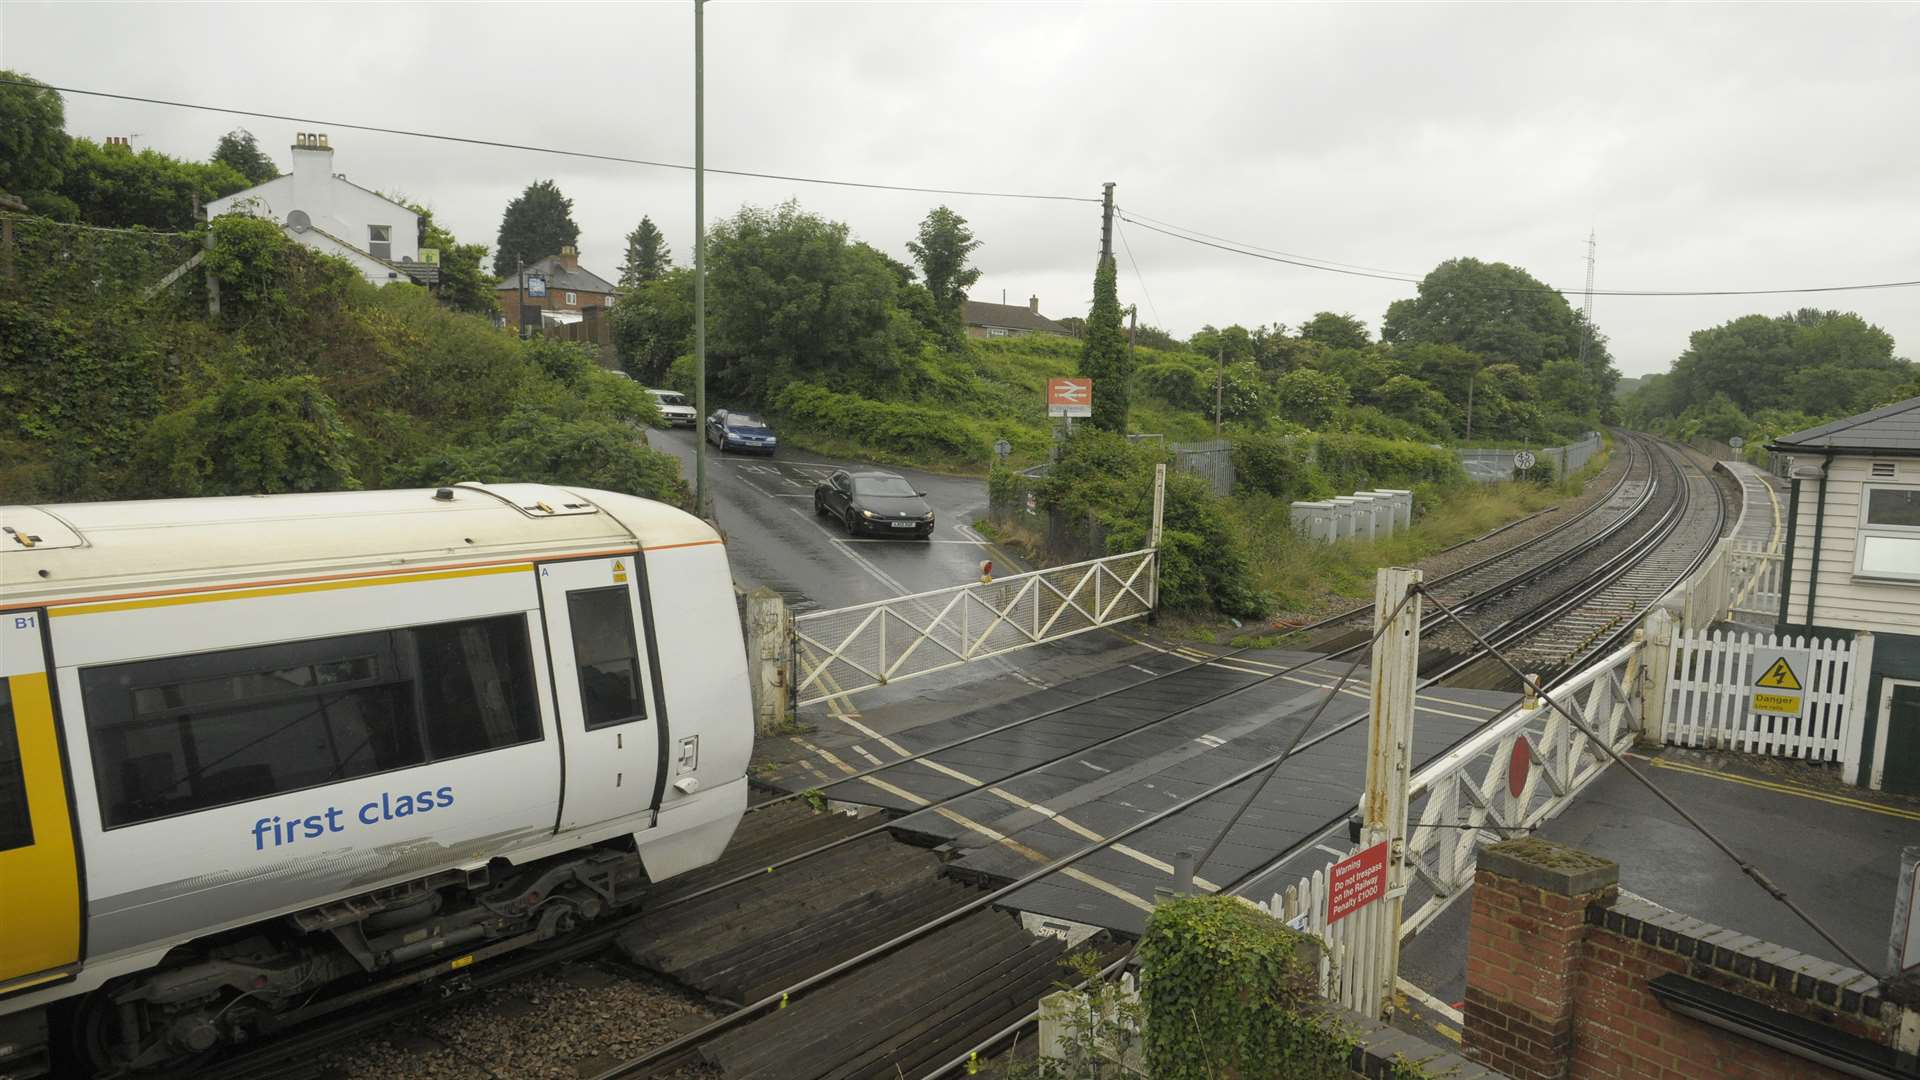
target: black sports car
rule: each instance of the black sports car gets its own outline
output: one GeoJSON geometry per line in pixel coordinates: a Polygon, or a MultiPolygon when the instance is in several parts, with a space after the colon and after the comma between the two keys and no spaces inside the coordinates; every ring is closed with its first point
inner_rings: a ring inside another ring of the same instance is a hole
{"type": "Polygon", "coordinates": [[[925,496],[899,475],[882,472],[850,472],[843,470],[834,473],[816,488],[814,498],[816,514],[838,518],[849,535],[869,534],[907,538],[930,538],[935,527],[935,513],[925,500],[925,496]]]}

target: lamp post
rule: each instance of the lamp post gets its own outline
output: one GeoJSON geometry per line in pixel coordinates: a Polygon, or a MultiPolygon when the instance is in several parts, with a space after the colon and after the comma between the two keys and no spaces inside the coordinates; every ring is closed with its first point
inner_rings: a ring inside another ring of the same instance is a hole
{"type": "Polygon", "coordinates": [[[697,432],[695,474],[696,513],[710,520],[712,516],[706,484],[706,441],[703,427],[706,415],[705,377],[706,337],[705,317],[706,305],[704,203],[704,0],[694,0],[694,142],[695,276],[694,286],[695,360],[695,400],[697,432]]]}

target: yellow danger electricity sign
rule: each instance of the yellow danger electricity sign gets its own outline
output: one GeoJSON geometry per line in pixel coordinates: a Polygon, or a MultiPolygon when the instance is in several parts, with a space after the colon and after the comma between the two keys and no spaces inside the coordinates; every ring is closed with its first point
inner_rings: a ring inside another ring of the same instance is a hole
{"type": "Polygon", "coordinates": [[[1779,657],[1756,682],[1755,686],[1797,691],[1804,688],[1786,657],[1779,657]]]}
{"type": "Polygon", "coordinates": [[[1759,673],[1752,683],[1751,709],[1755,714],[1798,717],[1803,715],[1805,703],[1803,673],[1811,674],[1810,655],[1805,649],[1772,649],[1754,653],[1754,670],[1759,673]]]}

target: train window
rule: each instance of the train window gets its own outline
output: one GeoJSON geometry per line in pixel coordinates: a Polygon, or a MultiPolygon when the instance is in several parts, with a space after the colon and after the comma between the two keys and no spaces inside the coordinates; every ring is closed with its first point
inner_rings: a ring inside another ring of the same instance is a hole
{"type": "Polygon", "coordinates": [[[569,618],[586,728],[594,729],[646,718],[630,597],[626,585],[568,593],[569,618]]]}
{"type": "Polygon", "coordinates": [[[0,677],[0,851],[29,846],[34,841],[25,788],[21,753],[16,728],[9,680],[0,677]]]}
{"type": "Polygon", "coordinates": [[[87,669],[80,674],[103,824],[111,828],[255,799],[541,738],[525,617],[507,616],[159,659],[87,669]]]}
{"type": "Polygon", "coordinates": [[[539,712],[524,616],[505,617],[418,628],[412,632],[418,651],[421,694],[430,756],[437,760],[538,740],[541,736],[539,712]]]}

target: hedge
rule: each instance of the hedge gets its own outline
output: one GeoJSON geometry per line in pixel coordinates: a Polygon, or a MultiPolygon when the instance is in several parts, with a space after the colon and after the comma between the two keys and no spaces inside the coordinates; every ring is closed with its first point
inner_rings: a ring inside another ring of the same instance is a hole
{"type": "Polygon", "coordinates": [[[946,411],[933,408],[872,400],[852,394],[840,393],[812,383],[792,382],[773,395],[771,410],[796,427],[901,455],[978,464],[987,461],[990,447],[970,424],[946,411]]]}

